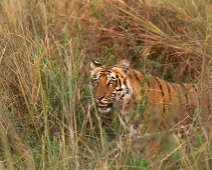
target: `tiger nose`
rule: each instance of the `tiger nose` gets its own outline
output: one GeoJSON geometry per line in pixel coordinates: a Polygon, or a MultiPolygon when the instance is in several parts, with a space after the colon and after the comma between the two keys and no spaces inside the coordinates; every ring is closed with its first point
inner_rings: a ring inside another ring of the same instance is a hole
{"type": "Polygon", "coordinates": [[[100,96],[95,96],[96,99],[100,101],[100,100],[104,98],[104,96],[102,95],[98,95],[100,96]]]}

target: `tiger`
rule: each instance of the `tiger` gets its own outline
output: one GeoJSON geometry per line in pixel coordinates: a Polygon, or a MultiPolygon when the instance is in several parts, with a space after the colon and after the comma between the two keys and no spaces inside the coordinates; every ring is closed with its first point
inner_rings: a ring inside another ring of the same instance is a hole
{"type": "Polygon", "coordinates": [[[143,126],[143,122],[146,123],[145,133],[151,133],[154,131],[160,131],[178,127],[184,125],[191,124],[197,107],[198,101],[197,95],[198,91],[198,86],[195,84],[191,84],[183,83],[179,84],[166,81],[156,76],[147,76],[143,73],[130,67],[130,63],[128,59],[123,59],[115,65],[103,65],[96,61],[91,60],[90,64],[91,70],[91,84],[94,100],[99,112],[103,114],[107,114],[113,108],[117,111],[120,122],[130,135],[134,135],[139,133],[143,126]],[[138,110],[139,106],[146,106],[142,108],[138,110]]]}

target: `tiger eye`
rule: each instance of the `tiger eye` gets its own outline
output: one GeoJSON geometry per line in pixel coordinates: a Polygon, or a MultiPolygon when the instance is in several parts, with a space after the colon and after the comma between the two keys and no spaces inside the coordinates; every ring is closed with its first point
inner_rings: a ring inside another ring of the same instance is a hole
{"type": "Polygon", "coordinates": [[[110,87],[114,84],[113,81],[110,81],[108,84],[109,88],[110,87]]]}

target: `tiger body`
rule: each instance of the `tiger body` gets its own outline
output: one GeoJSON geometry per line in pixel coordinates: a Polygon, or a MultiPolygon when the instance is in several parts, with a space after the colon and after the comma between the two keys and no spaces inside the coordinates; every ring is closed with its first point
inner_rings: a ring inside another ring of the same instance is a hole
{"type": "Polygon", "coordinates": [[[92,71],[91,72],[93,93],[98,109],[101,113],[106,113],[110,111],[113,106],[116,109],[121,123],[125,128],[129,130],[130,134],[134,134],[138,132],[141,124],[140,122],[146,122],[146,133],[150,133],[156,130],[164,130],[183,125],[190,124],[195,111],[194,111],[197,105],[197,97],[196,99],[197,88],[195,85],[191,86],[190,84],[182,83],[184,84],[179,84],[167,82],[157,77],[147,77],[137,70],[131,69],[129,61],[124,59],[114,66],[102,65],[94,61],[91,62],[92,71]],[[146,105],[144,109],[138,109],[139,104],[140,106],[146,105]]]}

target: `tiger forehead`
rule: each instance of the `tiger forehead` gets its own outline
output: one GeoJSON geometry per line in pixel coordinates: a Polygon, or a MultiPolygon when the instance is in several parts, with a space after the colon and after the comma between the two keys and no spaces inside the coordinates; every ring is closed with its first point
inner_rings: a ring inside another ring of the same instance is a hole
{"type": "Polygon", "coordinates": [[[125,73],[123,72],[121,68],[113,66],[106,66],[99,68],[93,71],[95,72],[92,73],[96,74],[107,75],[109,74],[114,75],[119,75],[121,77],[125,77],[125,73]]]}

